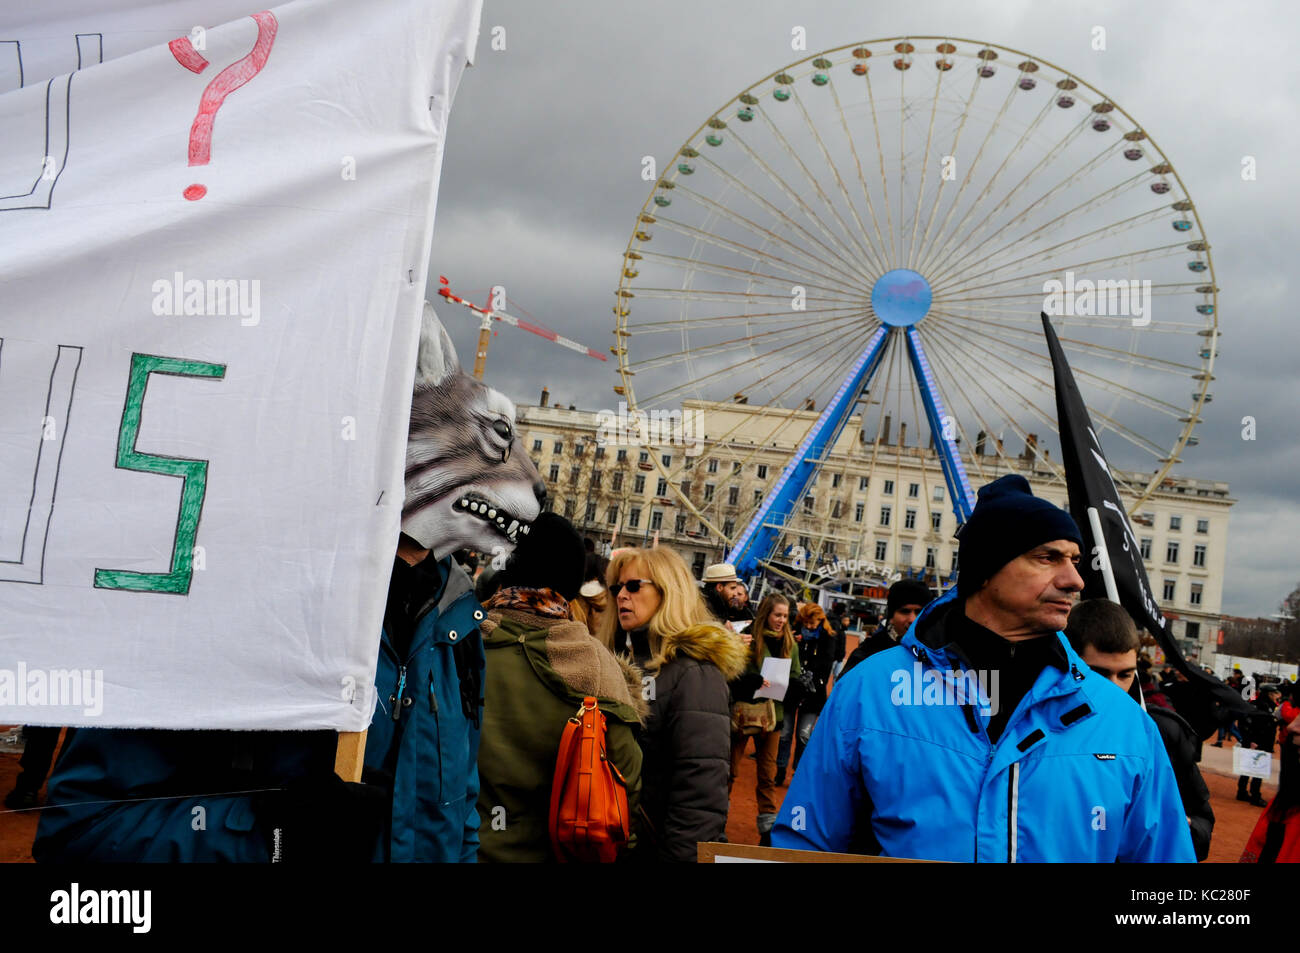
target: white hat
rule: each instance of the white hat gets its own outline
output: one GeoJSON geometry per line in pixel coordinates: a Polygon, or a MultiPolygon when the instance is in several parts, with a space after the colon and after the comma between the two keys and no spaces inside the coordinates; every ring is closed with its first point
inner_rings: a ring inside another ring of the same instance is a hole
{"type": "Polygon", "coordinates": [[[734,565],[725,563],[708,565],[703,574],[702,584],[706,585],[725,582],[739,582],[734,565]]]}
{"type": "Polygon", "coordinates": [[[596,597],[602,592],[604,587],[599,580],[594,579],[584,582],[579,591],[580,596],[590,599],[596,597]]]}

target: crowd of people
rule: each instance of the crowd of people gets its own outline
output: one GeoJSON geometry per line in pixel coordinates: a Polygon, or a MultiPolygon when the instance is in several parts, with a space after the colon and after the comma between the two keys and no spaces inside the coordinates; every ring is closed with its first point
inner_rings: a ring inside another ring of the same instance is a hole
{"type": "MultiPolygon", "coordinates": [[[[755,801],[760,844],[784,848],[959,861],[1194,861],[1207,856],[1214,817],[1199,769],[1200,738],[1144,664],[1137,628],[1121,606],[1102,600],[1078,601],[1081,534],[1066,511],[1033,496],[1022,477],[1008,475],[985,487],[960,536],[961,580],[939,599],[922,583],[905,579],[891,587],[879,622],[845,660],[849,614],[773,590],[754,605],[732,565],[712,565],[697,583],[681,556],[669,547],[616,549],[607,560],[561,515],[542,513],[499,571],[466,554],[441,560],[403,536],[390,583],[377,685],[394,685],[371,725],[361,782],[347,783],[332,773],[333,733],[172,732],[78,729],[70,734],[54,770],[33,853],[38,860],[322,860],[541,862],[563,857],[556,835],[562,736],[589,710],[599,713],[599,763],[623,796],[587,809],[601,841],[621,860],[691,862],[700,843],[724,841],[731,798],[747,756],[756,759],[755,801]]],[[[1249,859],[1273,859],[1296,847],[1295,769],[1296,705],[1265,689],[1237,735],[1243,745],[1268,750],[1283,741],[1285,790],[1269,813],[1249,859]]],[[[1242,777],[1239,798],[1262,805],[1260,781],[1242,777]]]]}

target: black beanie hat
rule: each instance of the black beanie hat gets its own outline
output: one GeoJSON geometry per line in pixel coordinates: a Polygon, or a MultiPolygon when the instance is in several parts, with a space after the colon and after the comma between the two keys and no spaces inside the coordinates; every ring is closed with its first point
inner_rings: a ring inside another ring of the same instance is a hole
{"type": "Polygon", "coordinates": [[[1011,560],[1044,543],[1056,540],[1070,540],[1082,547],[1083,543],[1079,529],[1069,513],[1046,500],[1033,496],[1027,479],[1010,473],[980,488],[976,506],[959,533],[959,564],[958,593],[961,598],[967,598],[1011,560]]]}
{"type": "Polygon", "coordinates": [[[550,588],[567,600],[575,600],[583,583],[586,551],[581,537],[567,519],[555,513],[544,512],[533,521],[527,534],[520,541],[496,581],[502,587],[550,588]]]}
{"type": "Polygon", "coordinates": [[[886,609],[886,620],[903,606],[912,605],[926,606],[934,599],[934,595],[928,586],[922,581],[910,579],[904,579],[893,584],[888,591],[886,609]]]}

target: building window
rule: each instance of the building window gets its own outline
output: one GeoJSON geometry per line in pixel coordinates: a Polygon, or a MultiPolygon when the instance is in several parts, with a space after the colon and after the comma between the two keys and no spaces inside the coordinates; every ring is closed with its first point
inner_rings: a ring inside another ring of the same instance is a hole
{"type": "Polygon", "coordinates": [[[841,474],[834,474],[832,477],[832,488],[838,488],[841,484],[841,474]]]}
{"type": "Polygon", "coordinates": [[[1197,519],[1196,532],[1199,534],[1208,534],[1209,530],[1209,519],[1197,519]]]}
{"type": "Polygon", "coordinates": [[[614,505],[609,507],[607,511],[607,524],[612,526],[617,523],[618,506],[614,505]]]}
{"type": "Polygon", "coordinates": [[[732,473],[740,473],[742,469],[742,463],[738,461],[733,461],[732,468],[732,473]]]}
{"type": "Polygon", "coordinates": [[[562,440],[555,440],[553,447],[553,452],[557,454],[562,454],[564,449],[564,445],[562,440]]]}
{"type": "Polygon", "coordinates": [[[883,495],[893,495],[894,489],[894,480],[885,480],[883,486],[883,495]]]}
{"type": "Polygon", "coordinates": [[[760,479],[766,479],[768,475],[768,465],[758,465],[756,469],[757,477],[760,479]]]}
{"type": "Polygon", "coordinates": [[[1153,540],[1150,538],[1142,538],[1140,541],[1140,552],[1141,558],[1145,561],[1149,561],[1151,558],[1151,551],[1153,540]]]}
{"type": "Polygon", "coordinates": [[[1175,541],[1170,541],[1167,543],[1166,556],[1166,563],[1177,564],[1179,555],[1179,543],[1175,541]]]}
{"type": "Polygon", "coordinates": [[[885,560],[887,556],[887,541],[877,540],[875,543],[875,559],[879,561],[885,560]]]}
{"type": "Polygon", "coordinates": [[[912,563],[912,544],[908,543],[902,543],[900,549],[900,555],[901,565],[905,566],[910,568],[912,563]]]}
{"type": "Polygon", "coordinates": [[[920,485],[916,483],[909,483],[908,492],[908,498],[919,498],[920,485]]]}
{"type": "MultiPolygon", "coordinates": [[[[1203,588],[1202,584],[1193,583],[1190,588],[1189,605],[1198,606],[1202,604],[1202,596],[1203,588]]],[[[1187,625],[1190,629],[1191,622],[1187,625]]]]}
{"type": "Polygon", "coordinates": [[[633,492],[637,494],[643,494],[645,490],[646,482],[645,476],[642,474],[637,474],[634,478],[634,483],[633,492]]]}
{"type": "Polygon", "coordinates": [[[581,468],[577,466],[572,466],[570,473],[570,486],[577,486],[581,471],[581,468]]]}
{"type": "Polygon", "coordinates": [[[841,515],[841,501],[835,500],[832,505],[831,519],[839,519],[841,515]]]}
{"type": "Polygon", "coordinates": [[[684,469],[693,469],[696,461],[694,457],[688,454],[685,458],[684,463],[684,469]]]}
{"type": "Polygon", "coordinates": [[[605,450],[604,446],[598,445],[595,449],[594,453],[594,457],[596,460],[600,460],[604,458],[605,454],[605,450]]]}
{"type": "Polygon", "coordinates": [[[859,484],[858,488],[860,492],[867,490],[869,483],[869,477],[859,477],[859,484]]]}
{"type": "Polygon", "coordinates": [[[1193,567],[1204,568],[1206,564],[1206,560],[1207,546],[1203,544],[1198,544],[1194,546],[1193,561],[1193,567]]]}
{"type": "Polygon", "coordinates": [[[549,469],[549,480],[553,483],[557,482],[559,478],[559,464],[552,464],[549,469]]]}
{"type": "Polygon", "coordinates": [[[707,469],[709,473],[718,473],[718,461],[715,459],[709,459],[708,462],[707,469]]]}
{"type": "Polygon", "coordinates": [[[671,467],[672,463],[672,454],[661,454],[661,461],[662,465],[666,468],[671,467]]]}
{"type": "Polygon", "coordinates": [[[1169,526],[1170,531],[1177,531],[1181,530],[1181,516],[1172,516],[1171,514],[1169,526]]]}
{"type": "Polygon", "coordinates": [[[571,500],[566,500],[564,504],[564,515],[566,519],[572,519],[575,511],[575,501],[571,500]]]}
{"type": "Polygon", "coordinates": [[[692,484],[691,480],[682,480],[680,486],[682,495],[689,498],[691,492],[692,484]]]}
{"type": "Polygon", "coordinates": [[[655,495],[659,497],[665,497],[668,492],[668,481],[664,478],[659,478],[657,481],[655,495]]]}
{"type": "Polygon", "coordinates": [[[708,527],[703,521],[699,525],[699,534],[701,538],[708,539],[710,535],[708,527]]]}
{"type": "Polygon", "coordinates": [[[713,498],[715,487],[715,485],[707,482],[704,487],[704,502],[711,502],[713,498]]]}
{"type": "Polygon", "coordinates": [[[937,484],[933,489],[932,496],[932,500],[936,502],[942,502],[944,498],[944,488],[937,484]]]}
{"type": "Polygon", "coordinates": [[[616,453],[616,462],[626,462],[627,458],[627,450],[623,448],[619,448],[616,453]]]}
{"type": "Polygon", "coordinates": [[[860,523],[863,521],[864,516],[865,504],[860,502],[855,504],[854,517],[854,521],[860,523]]]}
{"type": "Polygon", "coordinates": [[[535,453],[541,453],[543,449],[543,441],[540,439],[534,439],[532,445],[532,451],[535,453]]]}
{"type": "Polygon", "coordinates": [[[602,477],[601,472],[595,471],[592,475],[590,482],[590,489],[599,491],[601,487],[602,477]]]}
{"type": "Polygon", "coordinates": [[[880,511],[880,518],[879,522],[881,526],[889,526],[891,521],[892,509],[891,505],[882,505],[880,511]]]}
{"type": "Polygon", "coordinates": [[[730,519],[724,520],[723,531],[724,536],[730,539],[734,533],[734,520],[730,519]]]}
{"type": "Polygon", "coordinates": [[[804,496],[803,507],[805,513],[809,514],[813,513],[815,505],[815,498],[811,495],[804,496]]]}
{"type": "MultiPolygon", "coordinates": [[[[1189,621],[1185,623],[1185,637],[1190,640],[1194,641],[1199,639],[1200,622],[1189,621]]],[[[1199,597],[1194,602],[1199,605],[1199,597]]]]}
{"type": "Polygon", "coordinates": [[[905,520],[904,529],[915,529],[917,510],[908,507],[905,512],[905,520]]]}
{"type": "Polygon", "coordinates": [[[649,457],[649,451],[641,451],[638,456],[638,464],[647,464],[650,462],[649,457]]]}
{"type": "Polygon", "coordinates": [[[586,504],[584,519],[588,522],[593,522],[596,520],[597,508],[597,504],[593,502],[586,504]]]}
{"type": "Polygon", "coordinates": [[[755,505],[760,504],[763,498],[763,491],[759,489],[753,490],[754,494],[753,501],[755,505]]]}
{"type": "Polygon", "coordinates": [[[1165,579],[1163,582],[1162,601],[1170,602],[1174,600],[1176,588],[1176,580],[1172,579],[1165,579]]]}
{"type": "Polygon", "coordinates": [[[639,528],[639,524],[641,512],[640,507],[633,507],[629,509],[628,526],[633,529],[639,528]]]}
{"type": "Polygon", "coordinates": [[[675,517],[674,530],[676,534],[680,535],[685,533],[686,523],[686,516],[682,515],[678,515],[675,517]]]}
{"type": "Polygon", "coordinates": [[[662,511],[656,510],[651,512],[650,529],[654,531],[660,530],[662,526],[662,511]]]}
{"type": "Polygon", "coordinates": [[[621,492],[622,488],[624,474],[621,472],[614,472],[612,480],[612,490],[616,492],[621,492]]]}
{"type": "Polygon", "coordinates": [[[728,488],[728,504],[732,506],[738,505],[739,487],[733,486],[728,488]]]}
{"type": "Polygon", "coordinates": [[[950,573],[956,574],[958,569],[958,551],[954,550],[951,556],[950,569],[950,573]]]}
{"type": "Polygon", "coordinates": [[[934,570],[936,567],[936,550],[931,547],[927,547],[926,554],[925,568],[928,570],[934,570]]]}
{"type": "Polygon", "coordinates": [[[575,456],[583,456],[585,452],[585,444],[581,443],[576,443],[574,448],[575,456]]]}
{"type": "Polygon", "coordinates": [[[930,513],[930,517],[932,530],[937,531],[941,530],[942,512],[935,511],[930,513]]]}

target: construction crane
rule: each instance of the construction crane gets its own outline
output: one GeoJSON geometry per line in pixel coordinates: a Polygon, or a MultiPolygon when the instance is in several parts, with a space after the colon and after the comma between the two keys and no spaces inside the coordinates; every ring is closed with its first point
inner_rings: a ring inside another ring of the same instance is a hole
{"type": "Polygon", "coordinates": [[[450,291],[447,277],[440,276],[438,295],[464,306],[481,319],[479,337],[473,372],[474,379],[482,380],[491,334],[491,321],[496,320],[535,334],[569,349],[606,362],[606,356],[577,342],[534,324],[515,317],[502,311],[491,308],[491,299],[482,309],[450,291]]]}

